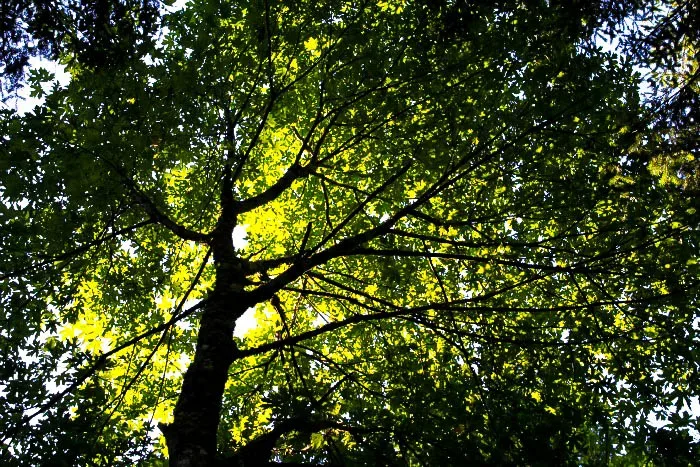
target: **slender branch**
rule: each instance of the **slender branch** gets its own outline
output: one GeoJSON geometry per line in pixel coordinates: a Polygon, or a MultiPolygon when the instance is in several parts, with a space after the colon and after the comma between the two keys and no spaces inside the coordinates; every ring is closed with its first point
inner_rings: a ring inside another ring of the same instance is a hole
{"type": "Polygon", "coordinates": [[[407,162],[383,183],[379,187],[374,190],[346,216],[344,220],[339,223],[335,228],[322,239],[319,244],[309,251],[316,251],[321,248],[332,239],[360,212],[364,209],[364,207],[382,193],[408,171],[411,166],[411,162],[407,162]]]}
{"type": "MultiPolygon", "coordinates": [[[[352,146],[342,147],[345,143],[322,159],[319,160],[319,153],[334,124],[342,114],[342,112],[358,101],[377,91],[379,87],[362,94],[358,97],[347,101],[326,114],[322,114],[323,98],[322,91],[317,115],[306,136],[302,140],[302,144],[296,156],[295,161],[279,179],[263,192],[255,196],[238,202],[235,207],[236,212],[241,213],[250,211],[275,199],[291,186],[294,181],[316,173],[315,170],[323,163],[352,146]],[[312,149],[308,146],[314,132],[325,119],[330,119],[318,140],[312,149]],[[304,166],[301,165],[301,156],[304,152],[311,150],[311,162],[304,166]]],[[[375,131],[389,121],[387,120],[372,131],[375,131]]],[[[351,139],[358,139],[357,134],[351,139]]]]}
{"type": "Polygon", "coordinates": [[[264,108],[258,125],[245,152],[239,156],[237,163],[231,177],[232,183],[238,181],[244,167],[252,151],[257,144],[260,135],[265,127],[267,121],[277,99],[281,95],[274,92],[274,90],[270,90],[270,98],[264,108]]]}
{"type": "Polygon", "coordinates": [[[340,321],[332,322],[315,329],[293,336],[248,349],[239,350],[236,356],[238,358],[244,358],[250,356],[266,353],[270,351],[283,349],[284,348],[343,327],[354,324],[391,318],[400,316],[406,313],[405,309],[394,311],[383,311],[365,315],[355,315],[340,321]]]}
{"type": "Polygon", "coordinates": [[[275,88],[274,73],[274,69],[272,53],[272,44],[270,14],[270,5],[268,0],[264,0],[265,16],[265,30],[267,65],[268,71],[267,69],[269,85],[271,92],[274,92],[275,88]]]}
{"type": "Polygon", "coordinates": [[[363,256],[404,257],[433,258],[463,260],[477,263],[506,265],[524,269],[532,269],[544,271],[571,272],[595,272],[598,274],[614,274],[614,272],[599,269],[593,270],[582,265],[566,266],[558,266],[542,264],[534,264],[517,261],[500,259],[492,257],[482,257],[457,253],[427,252],[394,249],[356,248],[343,254],[343,256],[363,256]]]}
{"type": "Polygon", "coordinates": [[[42,261],[33,265],[17,269],[7,273],[0,275],[0,280],[4,280],[13,277],[18,276],[26,272],[46,265],[58,261],[70,260],[71,258],[87,251],[91,248],[102,244],[108,241],[140,228],[154,223],[154,220],[149,219],[111,233],[111,234],[93,240],[71,250],[57,255],[46,258],[42,261]]]}

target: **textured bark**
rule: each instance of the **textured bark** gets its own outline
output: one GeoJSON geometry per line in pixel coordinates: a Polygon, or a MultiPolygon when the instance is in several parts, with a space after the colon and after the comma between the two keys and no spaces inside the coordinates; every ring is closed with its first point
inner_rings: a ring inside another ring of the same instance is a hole
{"type": "MultiPolygon", "coordinates": [[[[251,306],[265,299],[262,294],[245,293],[244,286],[248,281],[247,262],[238,257],[232,242],[232,234],[237,222],[237,212],[234,208],[231,165],[227,164],[224,171],[221,195],[221,213],[214,231],[205,237],[213,253],[216,272],[214,288],[207,299],[200,323],[194,359],[184,376],[183,385],[174,412],[173,424],[160,426],[166,438],[170,467],[200,467],[217,465],[217,433],[220,420],[223,396],[229,368],[236,357],[237,351],[233,338],[235,322],[251,306]]],[[[227,140],[233,142],[232,128],[228,122],[227,140]]]]}
{"type": "Polygon", "coordinates": [[[182,389],[174,413],[174,420],[172,424],[161,427],[167,441],[171,466],[183,467],[206,466],[214,465],[216,456],[216,441],[223,395],[229,367],[235,356],[235,345],[232,337],[235,320],[243,311],[234,308],[236,302],[230,294],[215,294],[209,301],[202,316],[194,360],[190,365],[184,377],[182,389]]]}
{"type": "Polygon", "coordinates": [[[244,299],[243,284],[245,278],[241,271],[241,262],[236,256],[231,240],[231,234],[235,219],[228,219],[228,225],[222,221],[211,243],[216,269],[216,279],[214,289],[208,297],[201,319],[194,359],[184,376],[182,389],[174,411],[174,420],[172,424],[160,427],[167,441],[171,467],[215,466],[217,453],[217,435],[223,396],[229,368],[235,357],[236,347],[233,338],[235,322],[245,311],[249,305],[244,299]]]}

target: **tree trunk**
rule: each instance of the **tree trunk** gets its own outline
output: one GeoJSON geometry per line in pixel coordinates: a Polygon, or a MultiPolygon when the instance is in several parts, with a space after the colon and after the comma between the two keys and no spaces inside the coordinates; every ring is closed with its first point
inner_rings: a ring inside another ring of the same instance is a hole
{"type": "Polygon", "coordinates": [[[172,424],[161,426],[167,442],[171,467],[214,466],[217,450],[217,434],[223,395],[229,367],[234,359],[235,347],[233,336],[235,320],[246,310],[235,292],[223,292],[215,289],[205,306],[200,325],[194,359],[184,376],[182,389],[174,411],[174,420],[172,424]]]}

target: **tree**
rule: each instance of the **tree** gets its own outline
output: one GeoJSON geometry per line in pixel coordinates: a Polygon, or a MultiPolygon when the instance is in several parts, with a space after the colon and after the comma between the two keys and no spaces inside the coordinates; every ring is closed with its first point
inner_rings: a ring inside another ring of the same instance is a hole
{"type": "Polygon", "coordinates": [[[0,53],[1,76],[7,81],[0,88],[0,96],[4,100],[12,93],[22,86],[30,57],[42,57],[54,60],[60,59],[89,67],[110,68],[124,64],[148,46],[148,42],[155,31],[160,2],[153,0],[90,0],[78,2],[74,0],[61,1],[47,0],[3,0],[0,6],[0,39],[2,46],[0,53]]]}
{"type": "MultiPolygon", "coordinates": [[[[663,182],[683,185],[688,194],[693,195],[698,189],[698,167],[697,156],[699,144],[698,109],[700,86],[698,79],[700,75],[697,48],[700,43],[700,7],[693,2],[637,2],[633,0],[628,2],[622,2],[621,11],[634,12],[636,21],[630,23],[618,20],[610,22],[610,29],[620,38],[624,49],[633,60],[646,71],[647,105],[652,112],[651,124],[655,131],[652,139],[657,140],[647,150],[652,170],[661,175],[663,182]]],[[[614,3],[609,6],[609,16],[615,17],[614,3]]]]}
{"type": "Polygon", "coordinates": [[[2,351],[3,457],[8,464],[160,464],[167,453],[170,465],[351,464],[597,464],[658,459],[648,446],[660,446],[681,463],[695,446],[688,431],[698,420],[685,409],[698,394],[698,202],[679,183],[665,183],[649,163],[648,149],[655,138],[631,62],[602,51],[592,40],[583,8],[564,18],[561,4],[503,5],[486,2],[225,2],[199,1],[163,18],[164,38],[120,69],[73,67],[71,84],[48,95],[44,105],[23,116],[3,111],[2,145],[2,351]],[[247,334],[233,333],[252,308],[256,324],[247,334]],[[247,245],[234,247],[233,234],[245,228],[247,245]],[[670,422],[665,431],[652,428],[650,415],[670,422]]]}

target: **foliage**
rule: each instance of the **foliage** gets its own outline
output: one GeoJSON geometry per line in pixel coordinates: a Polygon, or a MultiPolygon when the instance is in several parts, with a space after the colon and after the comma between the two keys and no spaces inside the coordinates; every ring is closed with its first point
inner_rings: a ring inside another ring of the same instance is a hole
{"type": "MultiPolygon", "coordinates": [[[[2,113],[1,274],[3,380],[0,394],[3,462],[13,464],[161,465],[168,454],[172,465],[258,465],[262,462],[393,465],[662,463],[659,451],[682,465],[691,461],[697,417],[686,410],[698,396],[698,245],[697,180],[672,164],[697,160],[689,139],[670,137],[690,132],[682,120],[655,127],[639,92],[640,78],[629,59],[601,50],[590,37],[607,17],[600,9],[565,16],[559,3],[421,2],[251,2],[196,1],[162,19],[163,39],[117,68],[73,67],[71,83],[46,95],[44,104],[25,115],[2,113]],[[234,248],[232,234],[245,228],[247,245],[234,248]],[[231,336],[250,313],[255,327],[231,336]],[[652,418],[667,422],[665,429],[654,429],[652,418]]],[[[38,88],[48,77],[36,71],[31,84],[38,88]]]]}
{"type": "Polygon", "coordinates": [[[89,0],[85,1],[67,0],[63,1],[47,0],[4,0],[0,5],[0,38],[2,45],[0,52],[0,64],[4,68],[0,74],[7,80],[0,89],[3,100],[22,86],[26,67],[31,57],[43,57],[91,68],[111,68],[122,65],[144,48],[155,30],[160,0],[89,0]]]}

